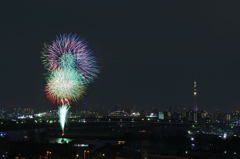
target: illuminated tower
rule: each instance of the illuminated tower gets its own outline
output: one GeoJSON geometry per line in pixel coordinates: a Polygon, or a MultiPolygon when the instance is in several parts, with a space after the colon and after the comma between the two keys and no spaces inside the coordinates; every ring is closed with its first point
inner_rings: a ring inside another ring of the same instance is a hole
{"type": "Polygon", "coordinates": [[[197,100],[198,93],[197,88],[197,81],[194,81],[193,84],[193,118],[194,122],[197,122],[197,115],[198,111],[197,100]]]}

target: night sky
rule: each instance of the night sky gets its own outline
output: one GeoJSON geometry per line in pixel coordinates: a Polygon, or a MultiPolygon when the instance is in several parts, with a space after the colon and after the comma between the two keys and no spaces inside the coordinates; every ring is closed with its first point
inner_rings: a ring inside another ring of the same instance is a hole
{"type": "Polygon", "coordinates": [[[45,80],[43,75],[45,71],[40,59],[43,43],[50,43],[58,34],[71,32],[76,33],[85,39],[96,56],[101,72],[96,80],[91,85],[87,93],[81,101],[105,105],[118,104],[136,104],[140,107],[147,104],[156,105],[161,109],[161,105],[191,105],[193,101],[192,96],[192,86],[194,78],[199,84],[199,104],[204,108],[224,110],[232,110],[240,108],[240,12],[239,7],[240,3],[227,1],[164,1],[86,1],[56,1],[18,1],[10,3],[6,2],[2,3],[0,9],[0,36],[1,56],[0,69],[1,73],[0,84],[0,104],[27,105],[36,107],[44,105],[50,105],[43,93],[45,80]]]}

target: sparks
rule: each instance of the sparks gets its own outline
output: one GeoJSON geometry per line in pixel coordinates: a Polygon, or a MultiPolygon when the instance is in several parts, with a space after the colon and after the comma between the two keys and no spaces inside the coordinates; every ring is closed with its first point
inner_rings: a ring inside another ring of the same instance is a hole
{"type": "Polygon", "coordinates": [[[62,67],[62,63],[59,61],[65,56],[63,55],[68,54],[68,58],[70,54],[73,58],[71,59],[74,60],[70,63],[74,64],[76,69],[81,73],[85,80],[85,82],[91,82],[99,71],[98,72],[98,67],[97,67],[95,58],[92,54],[92,53],[88,48],[85,41],[73,34],[64,34],[56,37],[58,38],[49,45],[45,45],[43,52],[43,62],[47,70],[51,71],[50,72],[59,68],[62,67]]]}
{"type": "Polygon", "coordinates": [[[85,42],[75,35],[71,34],[62,34],[64,35],[57,36],[56,40],[49,45],[46,44],[44,48],[42,53],[43,63],[47,71],[46,76],[47,74],[45,90],[48,99],[55,104],[60,105],[58,112],[59,120],[62,130],[62,135],[64,135],[64,130],[66,119],[67,113],[70,107],[70,102],[75,102],[82,97],[85,92],[86,88],[90,82],[94,79],[99,71],[96,62],[95,58],[92,53],[88,48],[85,42]]]}
{"type": "Polygon", "coordinates": [[[64,134],[64,128],[66,123],[66,119],[69,108],[68,104],[65,104],[63,105],[58,108],[58,112],[59,120],[62,131],[62,137],[64,134]]]}
{"type": "Polygon", "coordinates": [[[79,74],[76,70],[72,69],[65,68],[63,69],[59,69],[51,73],[47,81],[46,87],[45,89],[48,99],[54,103],[60,104],[67,99],[67,101],[76,101],[83,95],[85,91],[85,87],[84,82],[79,74]]]}

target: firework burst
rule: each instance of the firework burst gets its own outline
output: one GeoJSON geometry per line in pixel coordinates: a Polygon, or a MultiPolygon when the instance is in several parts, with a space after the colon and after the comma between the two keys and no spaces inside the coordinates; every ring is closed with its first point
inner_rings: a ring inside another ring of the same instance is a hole
{"type": "Polygon", "coordinates": [[[50,71],[56,70],[62,66],[62,62],[61,62],[65,54],[68,54],[68,57],[72,56],[72,60],[74,60],[70,63],[73,64],[75,68],[79,71],[88,83],[92,81],[98,72],[98,68],[97,67],[95,58],[92,54],[92,53],[88,48],[85,42],[75,35],[71,34],[65,34],[58,36],[56,40],[51,43],[51,45],[45,45],[45,47],[43,51],[43,62],[46,68],[50,71]]]}
{"type": "Polygon", "coordinates": [[[85,89],[85,87],[83,79],[81,76],[75,69],[64,68],[62,69],[58,69],[52,72],[49,76],[47,80],[46,88],[45,89],[48,99],[54,103],[61,104],[67,102],[77,101],[84,93],[85,89]]]}
{"type": "Polygon", "coordinates": [[[87,86],[96,76],[99,71],[97,67],[95,58],[92,53],[87,47],[85,42],[75,35],[71,34],[66,34],[58,36],[50,45],[45,45],[42,53],[43,63],[48,71],[47,76],[47,81],[45,89],[46,94],[49,100],[54,103],[60,105],[58,111],[59,120],[62,130],[62,136],[64,133],[64,129],[68,110],[69,110],[71,102],[76,102],[85,92],[87,86]]]}

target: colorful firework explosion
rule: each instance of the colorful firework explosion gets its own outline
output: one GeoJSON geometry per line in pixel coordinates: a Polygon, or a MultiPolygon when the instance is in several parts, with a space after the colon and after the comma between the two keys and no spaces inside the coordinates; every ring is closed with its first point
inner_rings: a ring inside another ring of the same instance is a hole
{"type": "Polygon", "coordinates": [[[76,101],[83,95],[85,90],[85,86],[80,74],[74,69],[64,68],[62,69],[58,69],[52,72],[49,76],[47,80],[46,88],[45,89],[48,99],[54,103],[61,104],[68,102],[76,101]]]}
{"type": "Polygon", "coordinates": [[[57,37],[58,38],[49,45],[45,45],[43,52],[43,63],[48,71],[47,76],[47,83],[45,89],[48,99],[54,103],[61,105],[58,112],[60,124],[62,129],[62,136],[64,133],[64,128],[66,120],[67,113],[70,106],[70,102],[74,102],[78,100],[84,93],[88,84],[91,82],[99,71],[96,65],[96,61],[94,57],[89,49],[88,50],[85,42],[75,35],[71,34],[65,34],[57,37]]]}
{"type": "Polygon", "coordinates": [[[43,52],[43,62],[46,67],[49,71],[52,71],[57,69],[61,67],[61,62],[62,57],[66,54],[72,55],[73,59],[72,63],[76,69],[80,72],[85,79],[86,82],[91,82],[98,72],[98,69],[96,65],[96,61],[94,56],[93,56],[91,51],[87,48],[87,46],[85,42],[75,35],[69,34],[64,34],[59,36],[58,36],[56,40],[51,43],[53,44],[49,45],[46,45],[43,52]]]}

